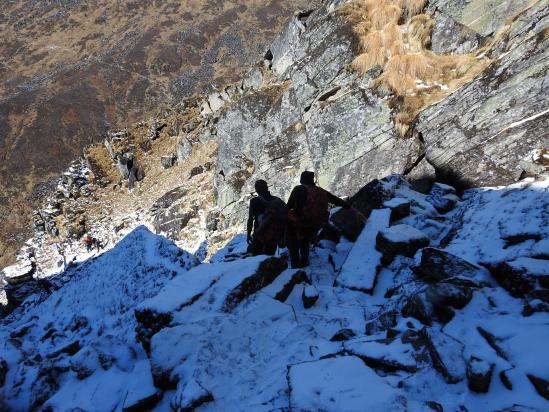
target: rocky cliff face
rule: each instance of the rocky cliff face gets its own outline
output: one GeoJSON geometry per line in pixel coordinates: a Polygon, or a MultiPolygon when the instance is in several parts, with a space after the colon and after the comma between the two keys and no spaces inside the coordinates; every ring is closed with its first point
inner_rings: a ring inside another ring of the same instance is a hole
{"type": "MultiPolygon", "coordinates": [[[[530,8],[514,18],[498,36],[492,50],[494,62],[470,83],[448,98],[424,111],[418,120],[416,129],[424,138],[427,160],[444,174],[449,175],[470,185],[499,185],[520,179],[524,175],[540,173],[544,168],[539,160],[541,151],[549,146],[549,136],[546,132],[549,120],[549,111],[547,107],[548,77],[547,51],[548,47],[549,9],[544,2],[538,2],[530,8]]],[[[490,28],[493,23],[486,23],[490,28]]]]}
{"type": "MultiPolygon", "coordinates": [[[[404,138],[399,137],[393,122],[395,113],[385,97],[372,87],[372,81],[382,73],[374,67],[366,76],[359,76],[347,68],[357,48],[355,36],[345,19],[330,5],[311,13],[295,17],[287,30],[272,45],[263,66],[253,70],[263,73],[264,86],[244,93],[236,103],[220,111],[218,115],[217,132],[219,147],[216,184],[218,191],[217,203],[225,215],[242,219],[247,196],[252,192],[254,179],[266,178],[281,196],[287,196],[299,171],[309,168],[314,169],[321,185],[341,195],[350,195],[366,181],[392,173],[410,174],[418,179],[439,175],[460,186],[474,186],[507,184],[527,175],[540,174],[547,165],[541,152],[549,144],[545,127],[548,114],[545,105],[547,90],[547,4],[539,1],[525,11],[516,3],[499,6],[497,14],[476,3],[469,5],[486,20],[481,27],[456,12],[460,8],[459,1],[432,3],[429,7],[439,24],[454,24],[446,33],[434,30],[432,41],[437,44],[448,43],[456,47],[438,45],[439,52],[457,52],[456,46],[478,38],[466,48],[471,51],[491,41],[481,53],[490,54],[494,62],[468,84],[422,113],[404,138]],[[459,26],[470,33],[469,38],[455,28],[459,26]],[[501,23],[504,18],[512,19],[508,24],[501,23]]],[[[463,13],[474,13],[467,9],[463,13]]]]}

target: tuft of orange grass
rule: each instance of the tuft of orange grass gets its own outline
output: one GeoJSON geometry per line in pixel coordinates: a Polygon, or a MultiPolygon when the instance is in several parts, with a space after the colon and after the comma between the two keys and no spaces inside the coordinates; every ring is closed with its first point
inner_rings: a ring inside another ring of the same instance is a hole
{"type": "Polygon", "coordinates": [[[477,58],[476,54],[452,55],[438,55],[429,50],[431,35],[435,22],[429,15],[421,14],[426,4],[426,0],[355,0],[341,9],[353,25],[354,30],[360,41],[360,54],[352,61],[352,67],[363,74],[376,65],[382,66],[382,73],[373,83],[373,87],[381,93],[392,95],[392,105],[396,112],[394,119],[395,127],[403,137],[419,113],[425,108],[443,98],[471,80],[491,62],[487,57],[477,58]]]}
{"type": "Polygon", "coordinates": [[[382,40],[383,47],[388,49],[397,44],[403,45],[403,35],[398,25],[393,23],[389,23],[384,26],[380,33],[382,40]]]}
{"type": "Polygon", "coordinates": [[[401,7],[402,7],[406,10],[406,14],[408,18],[409,18],[418,14],[422,12],[426,5],[427,1],[425,0],[402,0],[401,3],[403,3],[401,7]]]}
{"type": "Polygon", "coordinates": [[[434,19],[429,16],[425,14],[421,14],[412,17],[409,22],[407,26],[408,30],[408,38],[412,46],[419,50],[426,48],[430,43],[431,33],[434,27],[435,23],[434,19]]]}
{"type": "Polygon", "coordinates": [[[394,4],[391,4],[386,6],[379,5],[373,8],[368,11],[368,16],[374,28],[381,30],[388,24],[398,24],[399,21],[402,15],[402,9],[394,4]]]}
{"type": "Polygon", "coordinates": [[[368,53],[363,53],[357,56],[352,62],[352,67],[362,73],[365,73],[375,66],[379,65],[383,67],[388,59],[384,48],[379,48],[372,51],[368,53]]]}

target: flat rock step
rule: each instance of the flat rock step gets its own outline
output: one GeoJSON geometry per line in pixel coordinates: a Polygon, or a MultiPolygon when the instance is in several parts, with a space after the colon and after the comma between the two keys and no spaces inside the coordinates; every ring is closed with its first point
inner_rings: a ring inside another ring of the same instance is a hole
{"type": "Polygon", "coordinates": [[[372,210],[369,219],[350,252],[336,280],[336,285],[350,289],[357,290],[372,294],[376,285],[378,273],[381,267],[381,262],[382,254],[376,250],[376,237],[380,231],[388,227],[391,215],[391,210],[390,208],[372,210]]]}
{"type": "Polygon", "coordinates": [[[418,250],[429,245],[430,241],[426,234],[419,230],[411,226],[402,224],[392,226],[381,231],[377,234],[376,241],[376,247],[383,255],[384,263],[390,263],[395,256],[400,255],[412,258],[418,250]]]}
{"type": "Polygon", "coordinates": [[[290,410],[303,411],[335,410],[344,411],[392,410],[399,392],[390,386],[360,359],[354,356],[344,356],[333,358],[328,358],[317,361],[296,364],[289,367],[288,378],[290,393],[290,410]]]}
{"type": "Polygon", "coordinates": [[[269,285],[261,290],[264,293],[268,296],[281,302],[285,302],[297,284],[304,283],[311,283],[305,271],[301,270],[289,269],[283,272],[269,285]]]}
{"type": "Polygon", "coordinates": [[[417,368],[416,362],[413,356],[414,351],[412,345],[402,343],[396,340],[388,344],[376,341],[360,340],[351,340],[344,343],[344,347],[347,352],[362,359],[369,367],[382,369],[387,372],[393,372],[399,370],[410,372],[415,372],[417,368]]]}

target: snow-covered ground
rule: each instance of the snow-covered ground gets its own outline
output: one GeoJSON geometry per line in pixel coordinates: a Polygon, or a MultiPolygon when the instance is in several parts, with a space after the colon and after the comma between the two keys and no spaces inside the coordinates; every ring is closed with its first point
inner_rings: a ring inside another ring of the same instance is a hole
{"type": "Polygon", "coordinates": [[[509,187],[468,190],[459,200],[445,185],[438,185],[429,196],[414,191],[402,178],[395,176],[383,180],[384,209],[374,210],[356,242],[321,240],[311,253],[311,265],[303,271],[286,269],[287,252],[280,250],[277,257],[245,257],[245,236],[238,236],[207,263],[197,264],[199,260],[143,227],[135,229],[109,251],[79,263],[51,279],[51,292],[33,296],[1,322],[0,343],[0,410],[47,409],[63,411],[78,408],[88,411],[131,410],[269,411],[273,410],[326,411],[496,411],[549,411],[548,389],[549,379],[549,314],[547,274],[549,251],[549,180],[527,181],[509,187]],[[410,215],[389,221],[390,210],[408,204],[410,215]],[[421,233],[430,241],[428,248],[415,243],[421,233]],[[385,232],[384,245],[378,252],[379,232],[385,232]],[[456,202],[455,208],[446,213],[440,212],[456,202]]]}

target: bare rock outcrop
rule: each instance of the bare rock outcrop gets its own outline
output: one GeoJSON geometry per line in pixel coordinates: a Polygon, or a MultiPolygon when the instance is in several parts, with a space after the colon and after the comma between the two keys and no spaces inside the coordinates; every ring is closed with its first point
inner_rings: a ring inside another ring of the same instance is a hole
{"type": "MultiPolygon", "coordinates": [[[[422,112],[416,125],[416,130],[421,133],[425,141],[426,158],[442,174],[461,184],[479,186],[508,184],[518,180],[525,172],[525,166],[520,162],[536,163],[535,153],[547,146],[547,128],[549,124],[549,112],[546,105],[549,65],[547,61],[548,39],[545,34],[549,23],[549,11],[543,2],[538,2],[519,18],[515,19],[495,47],[499,50],[500,57],[468,84],[445,99],[422,112]]],[[[447,5],[467,22],[475,21],[483,26],[481,31],[491,33],[499,23],[497,14],[525,2],[504,2],[507,7],[497,7],[492,11],[487,9],[487,2],[479,1],[468,2],[467,8],[459,9],[460,1],[453,1],[447,5]],[[483,11],[488,20],[478,19],[474,9],[483,11]]]]}

